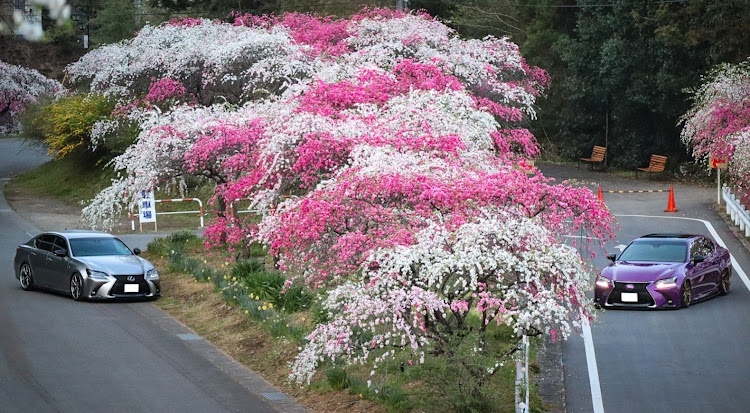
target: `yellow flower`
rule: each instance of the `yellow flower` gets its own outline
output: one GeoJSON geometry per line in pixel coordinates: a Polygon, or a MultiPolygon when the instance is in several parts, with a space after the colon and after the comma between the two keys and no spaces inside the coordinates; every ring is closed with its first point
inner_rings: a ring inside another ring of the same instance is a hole
{"type": "Polygon", "coordinates": [[[267,306],[264,305],[262,308],[263,310],[267,310],[267,306]]]}
{"type": "Polygon", "coordinates": [[[286,324],[287,329],[290,325],[288,324],[286,324]]]}
{"type": "Polygon", "coordinates": [[[248,314],[250,312],[247,310],[245,310],[245,314],[248,314]]]}
{"type": "Polygon", "coordinates": [[[273,304],[271,303],[268,304],[269,308],[273,308],[273,304]]]}
{"type": "Polygon", "coordinates": [[[206,278],[208,279],[206,280],[209,280],[210,282],[211,278],[210,276],[206,278]]]}
{"type": "Polygon", "coordinates": [[[236,300],[238,298],[236,296],[232,296],[234,297],[232,298],[236,300]]]}
{"type": "Polygon", "coordinates": [[[304,317],[303,316],[302,321],[306,321],[306,318],[304,317]]]}

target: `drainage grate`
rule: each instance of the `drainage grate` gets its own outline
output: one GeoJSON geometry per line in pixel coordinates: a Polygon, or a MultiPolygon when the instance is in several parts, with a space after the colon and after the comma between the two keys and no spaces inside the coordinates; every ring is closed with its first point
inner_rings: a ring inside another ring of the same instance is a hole
{"type": "Polygon", "coordinates": [[[269,392],[267,393],[260,393],[262,396],[269,400],[276,401],[284,400],[288,397],[284,394],[279,392],[269,392]]]}
{"type": "Polygon", "coordinates": [[[196,334],[177,334],[177,336],[181,339],[186,341],[193,340],[199,340],[203,338],[196,334]]]}

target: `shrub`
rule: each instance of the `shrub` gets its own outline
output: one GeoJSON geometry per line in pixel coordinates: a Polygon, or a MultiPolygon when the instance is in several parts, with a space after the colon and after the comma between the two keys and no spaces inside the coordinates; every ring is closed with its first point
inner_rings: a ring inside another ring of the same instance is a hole
{"type": "Polygon", "coordinates": [[[405,392],[399,387],[391,385],[386,385],[376,393],[376,400],[380,401],[386,408],[387,412],[407,412],[411,410],[412,404],[406,392],[405,392]]]}
{"type": "Polygon", "coordinates": [[[340,367],[332,367],[325,372],[325,376],[328,383],[332,389],[337,390],[341,390],[345,389],[349,387],[349,379],[348,374],[346,370],[340,367]]]}
{"type": "Polygon", "coordinates": [[[288,312],[298,312],[308,307],[312,301],[312,297],[308,291],[302,286],[295,285],[290,287],[283,293],[273,300],[274,304],[288,312]]]}
{"type": "Polygon", "coordinates": [[[280,273],[266,271],[262,263],[253,260],[239,262],[233,269],[232,274],[246,287],[248,291],[256,296],[260,299],[272,302],[277,302],[286,280],[280,273]]]}
{"type": "Polygon", "coordinates": [[[183,230],[184,231],[179,231],[172,234],[169,237],[170,242],[177,245],[181,245],[191,243],[198,243],[201,241],[200,237],[189,231],[183,230]]]}
{"type": "Polygon", "coordinates": [[[62,98],[50,104],[43,106],[40,110],[40,115],[32,122],[34,127],[38,128],[42,133],[49,148],[49,153],[59,159],[74,151],[86,149],[90,133],[95,122],[111,113],[115,104],[102,95],[76,95],[62,98]]]}

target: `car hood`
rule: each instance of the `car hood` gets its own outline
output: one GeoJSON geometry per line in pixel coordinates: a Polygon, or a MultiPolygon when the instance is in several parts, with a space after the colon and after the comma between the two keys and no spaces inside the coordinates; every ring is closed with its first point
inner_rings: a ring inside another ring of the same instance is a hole
{"type": "Polygon", "coordinates": [[[133,275],[144,274],[146,270],[152,267],[147,261],[135,255],[125,255],[121,256],[103,256],[79,257],[75,258],[92,270],[101,271],[111,275],[133,275]]]}
{"type": "Polygon", "coordinates": [[[607,267],[603,270],[601,275],[614,281],[625,282],[650,282],[665,278],[672,277],[681,274],[685,263],[635,263],[622,261],[614,263],[607,267]]]}

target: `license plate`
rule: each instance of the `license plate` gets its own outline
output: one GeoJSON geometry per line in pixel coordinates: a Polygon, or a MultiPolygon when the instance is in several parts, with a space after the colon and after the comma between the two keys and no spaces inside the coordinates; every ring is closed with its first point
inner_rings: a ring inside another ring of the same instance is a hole
{"type": "Polygon", "coordinates": [[[638,294],[636,293],[628,293],[625,292],[621,293],[621,301],[624,302],[628,302],[637,303],[638,301],[638,294]]]}
{"type": "Polygon", "coordinates": [[[125,284],[124,287],[124,292],[127,293],[135,293],[139,292],[139,285],[137,284],[125,284]]]}

